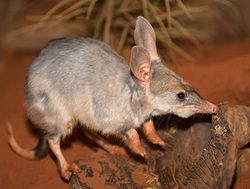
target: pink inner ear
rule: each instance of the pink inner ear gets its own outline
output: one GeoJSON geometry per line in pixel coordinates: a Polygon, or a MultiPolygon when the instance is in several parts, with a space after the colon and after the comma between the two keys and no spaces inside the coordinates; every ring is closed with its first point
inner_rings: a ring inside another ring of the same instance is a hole
{"type": "Polygon", "coordinates": [[[147,66],[142,66],[141,68],[140,66],[139,74],[140,80],[144,81],[148,81],[149,80],[149,76],[150,68],[147,66]]]}

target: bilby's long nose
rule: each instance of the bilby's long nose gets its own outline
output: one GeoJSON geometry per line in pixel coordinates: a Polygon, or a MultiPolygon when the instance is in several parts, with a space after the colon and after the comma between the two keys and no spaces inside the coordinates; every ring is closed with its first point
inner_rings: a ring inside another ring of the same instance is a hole
{"type": "Polygon", "coordinates": [[[215,105],[211,103],[212,108],[211,106],[211,112],[213,113],[217,113],[218,111],[218,107],[215,105]]]}
{"type": "Polygon", "coordinates": [[[219,108],[215,105],[207,101],[205,101],[203,105],[203,108],[209,113],[213,114],[217,113],[218,109],[219,108]]]}

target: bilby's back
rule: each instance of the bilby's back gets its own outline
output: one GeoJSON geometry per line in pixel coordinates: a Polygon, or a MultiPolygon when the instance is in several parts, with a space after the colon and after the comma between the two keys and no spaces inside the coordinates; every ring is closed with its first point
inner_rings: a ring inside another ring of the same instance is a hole
{"type": "Polygon", "coordinates": [[[130,125],[139,124],[132,114],[131,110],[130,99],[131,88],[135,85],[130,73],[130,68],[126,60],[120,56],[108,46],[101,42],[92,39],[84,38],[76,39],[60,39],[51,41],[46,48],[42,50],[39,56],[30,67],[27,80],[26,89],[26,106],[28,110],[29,118],[35,122],[38,122],[38,126],[42,128],[46,124],[39,124],[43,119],[36,117],[38,109],[45,114],[47,118],[51,117],[51,129],[55,132],[57,131],[66,134],[64,124],[71,121],[75,120],[79,121],[95,130],[100,130],[104,133],[109,132],[115,133],[120,131],[126,121],[130,120],[130,125]],[[58,120],[53,120],[52,116],[58,118],[58,120]],[[33,110],[35,105],[36,111],[33,110]]]}

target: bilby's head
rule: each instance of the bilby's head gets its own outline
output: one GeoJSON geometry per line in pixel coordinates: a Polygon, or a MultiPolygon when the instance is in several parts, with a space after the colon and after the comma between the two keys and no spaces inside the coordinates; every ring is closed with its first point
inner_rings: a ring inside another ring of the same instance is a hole
{"type": "Polygon", "coordinates": [[[194,114],[199,113],[207,113],[212,114],[217,112],[217,106],[209,102],[204,99],[194,90],[192,86],[179,76],[162,64],[162,62],[158,55],[156,47],[156,40],[155,33],[151,25],[146,19],[142,17],[138,17],[136,24],[134,35],[136,46],[132,47],[130,64],[131,70],[136,79],[144,86],[154,109],[152,113],[156,115],[168,113],[172,113],[177,115],[183,118],[186,118],[194,114]]]}

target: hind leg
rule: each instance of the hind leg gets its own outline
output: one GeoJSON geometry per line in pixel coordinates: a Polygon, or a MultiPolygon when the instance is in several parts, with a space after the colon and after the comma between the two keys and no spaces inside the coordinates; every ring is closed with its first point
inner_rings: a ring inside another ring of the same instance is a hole
{"type": "Polygon", "coordinates": [[[60,173],[63,178],[67,180],[69,180],[69,179],[71,175],[71,171],[69,169],[69,165],[63,155],[61,151],[60,144],[61,140],[62,139],[58,136],[54,137],[52,139],[48,139],[48,143],[51,150],[56,157],[58,161],[60,173]]]}
{"type": "Polygon", "coordinates": [[[78,167],[74,164],[69,165],[64,156],[62,153],[60,145],[61,141],[61,137],[59,136],[54,136],[53,138],[49,138],[48,141],[49,146],[51,150],[56,157],[59,165],[59,170],[61,175],[63,179],[68,180],[69,180],[71,176],[73,171],[78,171],[78,167]]]}
{"type": "Polygon", "coordinates": [[[61,175],[65,180],[69,180],[70,177],[72,173],[72,169],[67,162],[64,157],[61,151],[60,145],[61,141],[61,137],[64,137],[71,134],[72,129],[74,125],[74,121],[71,118],[70,113],[69,115],[65,108],[57,104],[55,105],[51,103],[47,100],[46,104],[40,103],[44,101],[33,102],[29,104],[27,103],[26,105],[28,118],[41,129],[45,131],[48,135],[48,139],[47,139],[49,146],[49,147],[58,160],[59,168],[61,175]]]}
{"type": "Polygon", "coordinates": [[[49,147],[53,153],[55,155],[58,162],[59,169],[61,177],[66,180],[69,180],[71,176],[73,171],[78,171],[78,167],[73,163],[74,164],[69,165],[64,156],[62,153],[61,148],[60,146],[62,137],[64,137],[71,134],[74,125],[74,121],[69,121],[65,124],[60,123],[63,125],[63,126],[59,133],[51,136],[53,137],[48,138],[48,141],[49,147]]]}
{"type": "Polygon", "coordinates": [[[114,145],[109,143],[106,139],[100,136],[96,133],[91,131],[88,131],[83,134],[88,137],[88,138],[94,142],[103,149],[107,152],[111,154],[114,154],[116,152],[117,148],[118,147],[114,145]]]}

